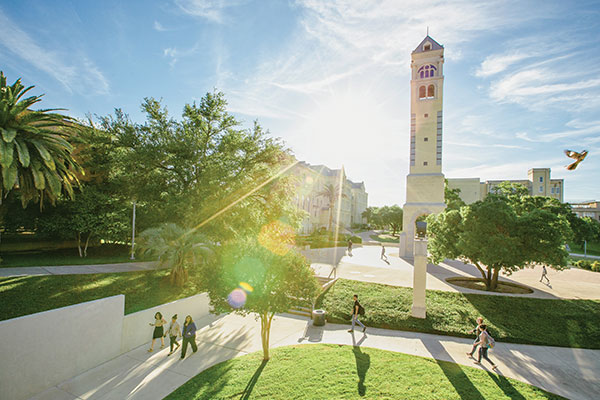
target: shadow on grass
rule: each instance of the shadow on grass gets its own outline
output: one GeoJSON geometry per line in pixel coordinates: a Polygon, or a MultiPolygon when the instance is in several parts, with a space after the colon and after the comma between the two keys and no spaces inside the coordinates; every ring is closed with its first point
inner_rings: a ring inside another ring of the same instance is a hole
{"type": "Polygon", "coordinates": [[[362,352],[360,346],[367,336],[364,333],[362,338],[357,342],[355,340],[354,332],[352,332],[352,338],[353,346],[352,350],[355,357],[355,361],[357,370],[357,374],[359,378],[358,385],[358,394],[361,396],[365,396],[366,392],[366,387],[364,383],[366,378],[366,374],[370,367],[370,358],[369,354],[362,352]]]}
{"type": "Polygon", "coordinates": [[[251,378],[241,395],[240,399],[244,400],[249,399],[252,392],[265,367],[268,362],[268,360],[263,360],[260,365],[251,378]]]}

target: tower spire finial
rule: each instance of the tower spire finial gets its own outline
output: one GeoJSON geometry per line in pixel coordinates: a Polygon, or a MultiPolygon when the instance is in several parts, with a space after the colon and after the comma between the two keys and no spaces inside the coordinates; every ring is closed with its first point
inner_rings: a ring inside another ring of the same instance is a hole
{"type": "Polygon", "coordinates": [[[429,36],[429,26],[427,26],[427,36],[429,36]]]}

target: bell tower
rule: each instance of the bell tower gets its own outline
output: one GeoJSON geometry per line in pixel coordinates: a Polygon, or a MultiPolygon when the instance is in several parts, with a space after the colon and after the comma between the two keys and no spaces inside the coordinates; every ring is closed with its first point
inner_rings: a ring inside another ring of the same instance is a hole
{"type": "Polygon", "coordinates": [[[443,110],[443,78],[444,47],[427,35],[411,54],[411,102],[410,137],[410,160],[409,173],[406,178],[406,202],[403,208],[403,231],[400,238],[400,256],[413,258],[415,229],[415,222],[418,217],[425,214],[438,213],[444,210],[446,206],[444,202],[444,176],[442,172],[442,132],[443,110]]]}

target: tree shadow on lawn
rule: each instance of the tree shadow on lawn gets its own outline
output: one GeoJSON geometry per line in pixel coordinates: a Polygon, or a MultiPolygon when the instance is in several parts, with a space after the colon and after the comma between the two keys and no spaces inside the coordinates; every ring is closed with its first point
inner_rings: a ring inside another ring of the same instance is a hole
{"type": "Polygon", "coordinates": [[[366,392],[366,387],[364,383],[366,378],[366,374],[370,367],[370,358],[369,354],[362,352],[360,346],[367,336],[365,333],[363,336],[357,343],[355,340],[355,336],[353,331],[352,334],[353,347],[352,350],[355,357],[356,366],[357,370],[357,374],[359,378],[358,385],[358,394],[361,396],[365,396],[366,392]]]}
{"type": "Polygon", "coordinates": [[[269,360],[262,360],[261,364],[260,365],[255,372],[249,381],[244,390],[241,394],[240,398],[245,400],[250,398],[250,396],[264,369],[269,360]]]}

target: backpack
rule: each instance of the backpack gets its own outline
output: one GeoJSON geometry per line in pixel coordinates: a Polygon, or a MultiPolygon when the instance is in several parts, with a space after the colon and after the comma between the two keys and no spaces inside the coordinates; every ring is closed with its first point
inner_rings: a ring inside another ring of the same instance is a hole
{"type": "Polygon", "coordinates": [[[495,344],[495,341],[492,336],[486,333],[488,338],[488,343],[487,347],[490,348],[494,348],[495,344]]]}
{"type": "Polygon", "coordinates": [[[359,315],[364,316],[365,312],[365,311],[364,307],[360,304],[359,305],[359,309],[358,311],[359,315]]]}

